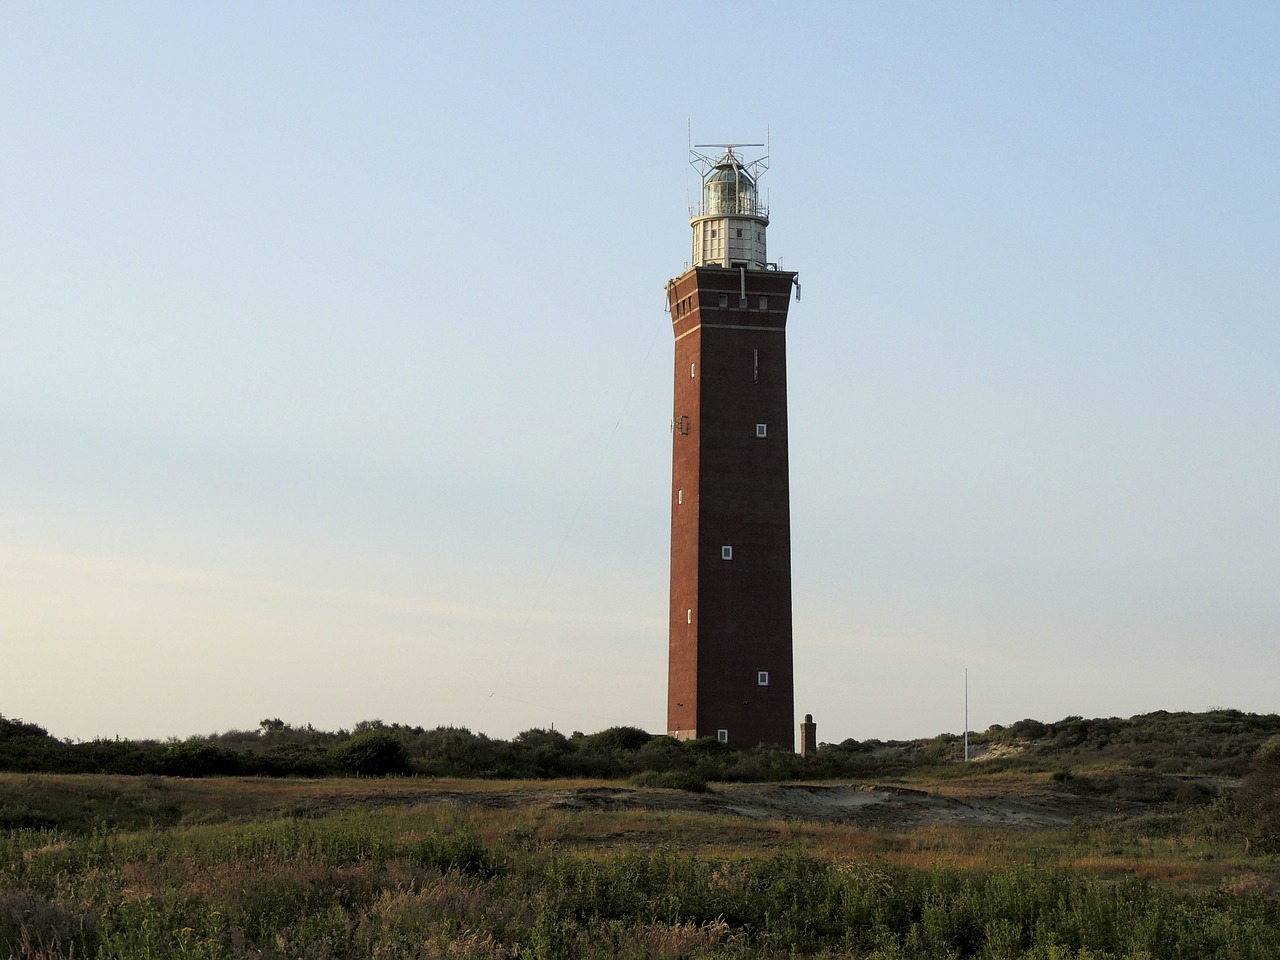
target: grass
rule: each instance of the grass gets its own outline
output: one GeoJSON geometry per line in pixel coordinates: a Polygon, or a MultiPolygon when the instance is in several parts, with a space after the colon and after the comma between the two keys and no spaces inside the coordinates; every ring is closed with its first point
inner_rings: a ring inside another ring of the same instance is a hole
{"type": "MultiPolygon", "coordinates": [[[[459,781],[292,781],[0,775],[0,811],[40,823],[0,830],[0,956],[27,958],[123,958],[558,957],[681,957],[1044,958],[1273,958],[1280,955],[1280,863],[1272,856],[1248,856],[1214,805],[1169,807],[1050,829],[974,825],[867,831],[829,823],[755,820],[690,811],[554,808],[566,788],[611,788],[593,781],[502,784],[459,781]],[[515,804],[513,789],[538,802],[515,804]],[[428,793],[447,802],[421,802],[428,793]]],[[[977,781],[911,779],[912,786],[942,791],[978,790],[977,781]]],[[[1049,774],[1006,783],[1010,791],[1038,788],[1049,774]]]]}
{"type": "Polygon", "coordinates": [[[594,780],[508,781],[420,778],[360,779],[180,778],[152,776],[0,773],[0,828],[56,828],[63,831],[84,832],[102,826],[117,829],[138,829],[196,823],[212,823],[279,813],[305,815],[356,803],[405,803],[426,790],[471,796],[483,793],[508,793],[516,789],[534,793],[593,787],[617,787],[616,783],[594,780]]]}

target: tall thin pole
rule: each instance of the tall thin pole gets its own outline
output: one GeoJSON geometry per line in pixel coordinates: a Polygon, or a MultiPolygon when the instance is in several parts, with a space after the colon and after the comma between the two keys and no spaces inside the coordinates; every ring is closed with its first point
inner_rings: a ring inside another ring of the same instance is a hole
{"type": "Polygon", "coordinates": [[[964,709],[965,713],[964,724],[964,761],[969,762],[969,706],[968,683],[968,670],[966,666],[964,673],[964,709]]]}

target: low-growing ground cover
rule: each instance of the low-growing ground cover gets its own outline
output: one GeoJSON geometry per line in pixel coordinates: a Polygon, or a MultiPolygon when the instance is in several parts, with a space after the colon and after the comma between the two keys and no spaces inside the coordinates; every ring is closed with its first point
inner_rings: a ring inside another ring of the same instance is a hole
{"type": "Polygon", "coordinates": [[[0,832],[0,956],[36,958],[625,957],[1104,958],[1273,958],[1280,955],[1280,868],[1273,854],[1246,853],[1221,804],[1135,804],[1053,824],[1055,811],[1079,811],[1077,795],[1045,776],[897,781],[866,797],[867,786],[716,785],[708,796],[595,782],[497,783],[493,781],[203,779],[0,776],[0,811],[24,803],[33,823],[0,832]],[[1038,826],[983,819],[997,789],[1012,808],[1044,811],[1038,826]],[[810,810],[820,800],[831,817],[770,817],[771,810],[810,810]],[[855,818],[874,808],[878,819],[862,825],[855,818]],[[903,812],[897,824],[882,818],[884,809],[903,812]],[[901,795],[901,808],[880,803],[901,795]]]}

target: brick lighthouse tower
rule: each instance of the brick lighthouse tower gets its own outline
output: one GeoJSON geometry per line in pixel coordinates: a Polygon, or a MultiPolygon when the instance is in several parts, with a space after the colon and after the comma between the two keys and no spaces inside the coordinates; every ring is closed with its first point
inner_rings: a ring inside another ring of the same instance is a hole
{"type": "Polygon", "coordinates": [[[782,271],[766,259],[767,209],[761,202],[756,181],[767,168],[768,156],[747,163],[736,151],[761,144],[713,144],[714,154],[691,153],[702,180],[700,201],[692,210],[693,266],[666,286],[675,339],[668,712],[668,734],[682,739],[711,736],[735,745],[775,744],[794,750],[794,717],[785,327],[795,273],[782,271]]]}

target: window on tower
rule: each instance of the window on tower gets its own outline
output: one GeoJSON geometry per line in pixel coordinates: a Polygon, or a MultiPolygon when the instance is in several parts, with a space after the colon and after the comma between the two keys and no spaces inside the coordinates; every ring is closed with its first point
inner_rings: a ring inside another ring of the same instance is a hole
{"type": "Polygon", "coordinates": [[[769,675],[768,671],[758,671],[757,680],[759,686],[769,686],[769,675]]]}
{"type": "Polygon", "coordinates": [[[717,729],[717,738],[719,742],[727,744],[729,739],[729,732],[726,728],[717,729]]]}
{"type": "Polygon", "coordinates": [[[722,560],[731,561],[733,557],[733,548],[729,545],[724,545],[721,549],[721,554],[722,560]]]}
{"type": "Polygon", "coordinates": [[[728,307],[729,302],[728,293],[720,293],[718,299],[719,307],[723,309],[728,307]]]}
{"type": "Polygon", "coordinates": [[[767,437],[767,425],[764,423],[757,423],[755,426],[755,437],[762,439],[767,437]]]}

